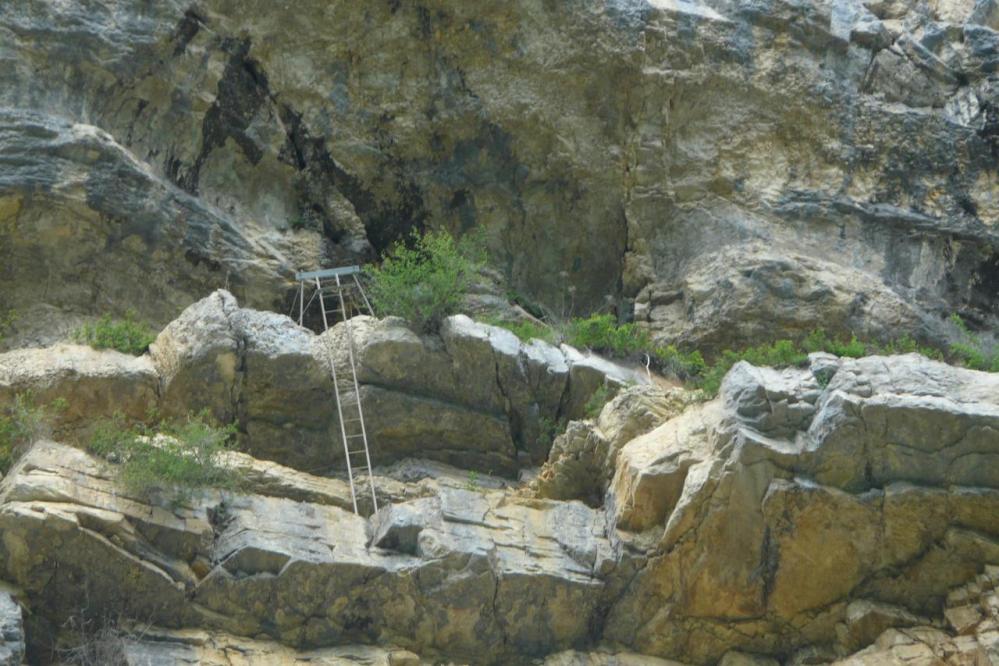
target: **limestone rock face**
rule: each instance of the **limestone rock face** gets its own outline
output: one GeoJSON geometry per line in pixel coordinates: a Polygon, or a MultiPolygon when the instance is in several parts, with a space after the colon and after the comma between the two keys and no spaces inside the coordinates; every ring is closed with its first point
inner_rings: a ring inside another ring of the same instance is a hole
{"type": "Polygon", "coordinates": [[[378,516],[369,548],[365,519],[338,508],[255,495],[221,497],[209,492],[189,506],[169,511],[139,503],[117,492],[108,467],[73,449],[49,443],[31,450],[0,486],[3,568],[34,602],[36,631],[47,622],[58,625],[77,610],[78,599],[69,590],[86,591],[91,613],[118,612],[169,628],[198,627],[242,635],[269,636],[287,645],[303,647],[381,640],[455,658],[498,662],[584,643],[601,603],[602,580],[613,568],[612,548],[602,533],[600,514],[579,504],[510,501],[502,494],[443,488],[436,497],[397,504],[378,516]]]}
{"type": "MultiPolygon", "coordinates": [[[[217,421],[236,423],[245,449],[254,456],[316,474],[341,468],[343,455],[332,378],[334,365],[341,378],[349,378],[346,327],[342,322],[321,337],[278,314],[241,308],[230,293],[220,290],[190,306],[160,333],[147,356],[137,358],[73,345],[0,354],[0,400],[30,391],[42,405],[62,397],[69,407],[59,414],[60,431],[80,431],[87,421],[117,413],[142,422],[153,411],[176,419],[207,410],[217,421]]],[[[362,403],[375,464],[388,464],[404,458],[426,458],[486,472],[515,476],[520,467],[543,463],[552,444],[542,436],[542,423],[581,417],[584,404],[601,385],[616,387],[649,381],[645,375],[568,347],[557,348],[536,340],[524,345],[510,332],[458,316],[448,319],[440,336],[418,336],[401,320],[358,317],[351,320],[362,403]]]]}
{"type": "MultiPolygon", "coordinates": [[[[683,391],[635,387],[622,391],[595,422],[574,421],[565,440],[589,442],[588,446],[554,449],[547,465],[556,472],[546,489],[563,499],[543,499],[507,480],[409,460],[376,471],[381,511],[354,515],[345,483],[240,453],[229,458],[248,478],[240,493],[204,491],[173,507],[129,494],[115,481],[115,466],[66,445],[37,442],[0,483],[0,577],[18,588],[30,604],[24,634],[30,651],[47,650],[84,599],[97,618],[113,615],[158,627],[163,640],[130,640],[128,654],[212,663],[241,652],[288,663],[308,658],[339,663],[430,662],[592,664],[730,664],[905,663],[992,658],[996,650],[996,599],[999,559],[999,480],[994,476],[999,449],[999,387],[996,376],[955,368],[914,355],[857,359],[813,358],[811,367],[776,370],[736,364],[715,400],[693,404],[683,391]]],[[[428,399],[457,410],[459,368],[508,377],[531,367],[521,346],[500,357],[505,338],[465,320],[453,321],[446,336],[420,338],[391,320],[355,319],[365,384],[391,394],[420,395],[392,369],[424,356],[428,399]]],[[[305,357],[298,342],[286,350],[267,342],[269,333],[285,323],[236,308],[225,320],[238,323],[237,356],[256,348],[258,368],[279,368],[286,353],[295,364],[305,357]]],[[[469,386],[487,414],[502,394],[541,401],[552,393],[545,383],[527,383],[513,393],[509,383],[469,386]]],[[[177,326],[163,341],[160,359],[189,357],[212,369],[211,355],[167,352],[196,337],[177,326]]],[[[343,334],[336,329],[324,338],[312,335],[305,350],[343,334]]],[[[463,440],[469,458],[482,455],[475,440],[463,440]]],[[[507,397],[498,419],[517,402],[507,397]]]]}
{"type": "MultiPolygon", "coordinates": [[[[162,326],[193,300],[198,293],[226,285],[257,306],[273,306],[283,295],[290,262],[279,250],[267,243],[251,221],[235,221],[209,203],[179,189],[123,145],[126,137],[115,138],[80,114],[57,108],[9,108],[9,98],[0,103],[0,151],[4,156],[4,174],[0,181],[0,250],[2,254],[3,306],[15,308],[24,321],[14,342],[44,344],[66,338],[65,322],[86,315],[135,311],[140,319],[162,326]]],[[[11,66],[12,33],[31,28],[25,24],[11,25],[11,7],[4,7],[1,30],[6,46],[0,58],[11,66]]]]}
{"type": "Polygon", "coordinates": [[[774,655],[799,645],[841,641],[848,648],[871,638],[882,628],[918,622],[915,617],[933,614],[950,588],[972,578],[999,556],[999,479],[993,477],[999,452],[997,377],[954,368],[914,355],[844,360],[824,390],[808,370],[775,371],[739,364],[728,374],[718,400],[693,409],[623,446],[609,494],[608,509],[625,541],[655,544],[655,551],[608,618],[607,636],[648,652],[705,662],[720,658],[729,648],[774,655]],[[873,603],[866,610],[849,602],[858,600],[873,603]],[[886,612],[878,603],[901,608],[886,612]]]}
{"type": "Polygon", "coordinates": [[[493,256],[515,288],[553,306],[588,311],[610,300],[664,337],[712,347],[745,343],[768,333],[768,325],[888,334],[906,331],[941,339],[943,314],[958,311],[983,324],[995,323],[999,280],[993,74],[999,22],[995,3],[958,0],[854,0],[748,3],[725,0],[593,0],[556,6],[526,2],[488,4],[443,0],[365,5],[307,0],[292,12],[270,0],[104,1],[89,3],[7,2],[0,11],[0,155],[0,230],[5,304],[25,314],[19,325],[37,336],[41,316],[78,317],[131,306],[160,324],[206,291],[228,284],[250,306],[278,306],[292,269],[367,259],[414,226],[486,230],[493,256]]]}
{"type": "Polygon", "coordinates": [[[130,418],[143,419],[150,407],[156,405],[159,380],[156,369],[148,357],[134,357],[114,351],[97,351],[89,347],[73,345],[61,345],[52,348],[17,350],[0,356],[0,402],[9,403],[17,394],[30,395],[36,404],[45,405],[60,400],[65,402],[65,409],[55,410],[53,414],[60,429],[78,429],[95,416],[112,414],[117,411],[130,418]]]}
{"type": "Polygon", "coordinates": [[[0,590],[0,663],[4,666],[21,666],[25,655],[25,639],[22,620],[22,611],[20,606],[9,592],[0,590]]]}
{"type": "Polygon", "coordinates": [[[619,450],[628,442],[681,413],[687,406],[696,400],[695,395],[681,389],[664,390],[655,385],[637,385],[623,390],[603,407],[597,421],[573,421],[567,424],[566,430],[555,439],[547,461],[537,480],[536,489],[539,496],[556,499],[579,499],[591,505],[599,506],[616,465],[619,450]]]}

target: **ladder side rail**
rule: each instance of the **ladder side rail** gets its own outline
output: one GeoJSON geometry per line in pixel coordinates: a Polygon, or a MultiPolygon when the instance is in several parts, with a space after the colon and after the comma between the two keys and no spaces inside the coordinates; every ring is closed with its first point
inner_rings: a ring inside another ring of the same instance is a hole
{"type": "MultiPolygon", "coordinates": [[[[329,337],[326,337],[326,345],[334,386],[338,417],[344,449],[353,506],[355,514],[359,514],[349,450],[349,442],[346,431],[339,385],[334,355],[330,345],[329,337]]],[[[316,277],[316,284],[319,291],[320,305],[323,312],[324,329],[329,330],[326,314],[325,300],[322,294],[320,279],[316,277]]]]}
{"type": "Polygon", "coordinates": [[[303,326],[304,322],[304,311],[305,307],[304,300],[305,282],[300,280],[300,290],[299,301],[300,309],[299,326],[303,326]]]}
{"type": "Polygon", "coordinates": [[[372,307],[360,281],[356,273],[351,276],[361,296],[370,316],[374,316],[373,308],[372,307]]]}
{"type": "MultiPolygon", "coordinates": [[[[357,408],[360,421],[362,439],[369,483],[372,495],[373,512],[377,512],[378,508],[367,436],[360,391],[357,377],[353,339],[350,321],[347,312],[342,290],[339,293],[341,307],[345,317],[344,322],[346,329],[349,362],[352,375],[352,379],[357,402],[357,408]]],[[[338,287],[340,284],[340,277],[336,276],[338,287]]]]}

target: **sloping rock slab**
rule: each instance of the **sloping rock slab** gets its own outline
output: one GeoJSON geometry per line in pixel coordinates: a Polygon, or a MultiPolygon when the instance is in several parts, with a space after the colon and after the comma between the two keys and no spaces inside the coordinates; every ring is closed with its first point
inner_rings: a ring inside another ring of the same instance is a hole
{"type": "Polygon", "coordinates": [[[84,597],[91,612],[120,614],[169,628],[199,627],[248,636],[263,636],[300,648],[384,642],[454,659],[504,663],[514,656],[539,655],[584,644],[599,613],[603,582],[612,567],[611,547],[603,536],[603,516],[579,504],[511,500],[502,494],[443,487],[436,497],[398,504],[378,516],[371,548],[366,520],[340,508],[256,495],[223,497],[209,492],[189,505],[166,510],[120,494],[109,467],[74,449],[46,442],[30,451],[0,485],[0,556],[3,572],[32,599],[33,613],[57,626],[79,610],[84,597]]]}

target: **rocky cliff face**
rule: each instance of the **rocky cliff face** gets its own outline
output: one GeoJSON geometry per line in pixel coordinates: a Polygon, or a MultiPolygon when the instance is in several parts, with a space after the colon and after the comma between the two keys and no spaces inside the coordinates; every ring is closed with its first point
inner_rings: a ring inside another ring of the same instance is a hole
{"type": "Polygon", "coordinates": [[[585,311],[611,300],[661,336],[709,348],[767,337],[775,324],[788,334],[819,326],[877,336],[909,331],[931,340],[944,337],[943,316],[956,310],[978,326],[995,322],[999,286],[993,74],[999,21],[991,3],[954,0],[768,2],[605,0],[566,4],[387,0],[367,4],[209,0],[110,0],[81,4],[29,0],[0,7],[0,227],[8,306],[19,308],[24,339],[51,338],[59,320],[132,306],[161,325],[210,289],[227,286],[253,306],[278,306],[292,269],[367,258],[414,225],[486,230],[494,258],[514,287],[560,310],[585,311]]]}
{"type": "Polygon", "coordinates": [[[381,511],[364,491],[356,514],[343,467],[331,372],[345,372],[345,326],[317,335],[286,318],[294,270],[369,260],[413,228],[485,233],[498,288],[515,290],[564,316],[608,308],[648,329],[657,340],[711,352],[811,330],[947,343],[954,311],[977,330],[999,325],[999,9],[994,0],[486,0],[273,1],[269,0],[0,1],[0,323],[11,308],[20,316],[1,339],[0,408],[29,391],[39,403],[64,402],[50,435],[37,440],[0,482],[0,664],[79,662],[142,664],[543,664],[550,666],[999,665],[999,379],[911,355],[852,359],[813,354],[807,366],[780,371],[738,364],[713,400],[572,347],[520,341],[508,331],[454,315],[433,335],[420,335],[395,318],[354,317],[359,375],[381,511]],[[180,417],[204,409],[236,429],[239,449],[223,459],[245,480],[238,490],[201,490],[179,502],[129,489],[115,473],[122,461],[85,452],[87,430],[98,417],[180,417]],[[164,330],[142,358],[66,344],[67,333],[85,319],[131,310],[164,330]],[[595,418],[586,406],[603,386],[616,394],[595,418]]]}
{"type": "MultiPolygon", "coordinates": [[[[741,363],[730,372],[714,401],[632,379],[596,420],[573,422],[550,450],[542,438],[525,439],[532,415],[574,416],[575,393],[629,377],[627,370],[538,342],[526,347],[503,331],[456,316],[438,336],[417,336],[394,320],[353,319],[374,445],[381,510],[354,515],[344,481],[316,473],[339,463],[326,422],[297,424],[301,413],[328,397],[329,363],[340,363],[339,328],[318,337],[279,315],[242,309],[228,293],[220,292],[192,306],[162,333],[149,357],[135,359],[70,346],[0,355],[0,390],[69,398],[92,417],[119,404],[184,410],[192,395],[238,424],[245,453],[229,455],[246,480],[240,491],[204,491],[178,504],[136,495],[117,483],[114,463],[54,441],[37,442],[0,483],[0,576],[30,611],[23,622],[10,612],[10,664],[27,644],[31,662],[45,663],[75,618],[114,616],[120,628],[137,627],[115,639],[126,663],[220,663],[236,652],[260,663],[405,664],[427,662],[586,664],[772,664],[773,657],[792,663],[934,663],[999,657],[993,589],[999,579],[999,376],[958,369],[914,355],[846,360],[814,354],[810,368],[777,371],[741,363]],[[548,457],[540,476],[530,484],[515,481],[516,472],[548,457]],[[479,382],[461,387],[450,367],[479,382]]],[[[78,430],[77,412],[67,408],[55,432],[68,442],[78,430]]]]}

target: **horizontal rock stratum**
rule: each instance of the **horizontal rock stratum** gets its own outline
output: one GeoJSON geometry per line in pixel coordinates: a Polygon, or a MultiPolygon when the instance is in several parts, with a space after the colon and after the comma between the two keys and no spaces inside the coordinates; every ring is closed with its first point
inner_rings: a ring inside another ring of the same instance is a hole
{"type": "MultiPolygon", "coordinates": [[[[343,482],[309,473],[314,463],[336,468],[338,458],[325,422],[297,421],[313,405],[313,415],[329,413],[328,362],[339,363],[335,330],[318,337],[280,316],[241,309],[227,293],[217,293],[192,307],[161,334],[150,357],[135,359],[72,347],[0,356],[0,386],[9,393],[32,387],[48,398],[89,399],[98,413],[129,385],[151,387],[145,397],[168,413],[207,406],[238,424],[248,454],[236,455],[249,480],[240,492],[205,491],[176,507],[129,495],[115,480],[114,464],[57,441],[38,441],[0,483],[0,575],[26,604],[24,637],[36,658],[82,608],[99,617],[111,614],[146,628],[127,641],[128,654],[213,662],[234,649],[272,659],[364,664],[429,662],[586,664],[643,663],[729,664],[773,657],[795,663],[931,663],[906,658],[994,659],[999,652],[994,596],[999,560],[999,376],[956,368],[915,355],[838,360],[816,355],[812,367],[779,371],[738,363],[726,377],[718,398],[707,402],[647,384],[624,388],[595,421],[575,422],[550,452],[526,434],[531,417],[572,413],[575,390],[590,390],[606,377],[628,384],[628,371],[566,349],[521,342],[463,317],[451,319],[439,336],[416,336],[398,321],[355,317],[362,381],[380,392],[367,392],[376,465],[416,456],[503,475],[549,458],[539,481],[527,485],[488,476],[468,477],[436,463],[404,461],[377,470],[383,507],[373,515],[353,515],[343,482]],[[407,445],[378,410],[402,410],[424,438],[407,445]],[[457,429],[436,414],[455,412],[473,421],[457,429]],[[413,400],[433,401],[441,412],[405,408],[413,400]],[[503,437],[494,441],[480,423],[494,421],[503,437]],[[293,385],[302,389],[292,400],[277,399],[293,385]]],[[[69,409],[59,432],[71,442],[80,410],[69,409]]]]}

